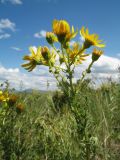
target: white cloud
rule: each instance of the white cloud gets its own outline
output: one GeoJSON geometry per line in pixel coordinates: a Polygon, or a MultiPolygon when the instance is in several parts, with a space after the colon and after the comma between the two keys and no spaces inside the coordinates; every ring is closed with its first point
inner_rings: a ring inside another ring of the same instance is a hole
{"type": "Polygon", "coordinates": [[[114,73],[117,69],[120,64],[120,59],[114,57],[110,57],[105,55],[102,55],[98,61],[99,62],[96,62],[94,66],[95,66],[97,72],[99,68],[99,72],[100,72],[104,73],[102,72],[114,73]]]}
{"type": "Polygon", "coordinates": [[[11,35],[7,33],[3,34],[1,34],[0,37],[0,41],[2,39],[6,39],[10,37],[11,37],[11,35]]]}
{"type": "Polygon", "coordinates": [[[0,39],[6,39],[12,36],[11,35],[11,34],[6,33],[6,30],[11,30],[9,31],[15,32],[16,30],[16,24],[8,19],[0,19],[0,39]]]}
{"type": "Polygon", "coordinates": [[[7,80],[10,84],[11,88],[14,88],[18,90],[20,89],[20,85],[22,81],[23,85],[23,89],[33,89],[42,90],[46,90],[47,86],[47,80],[49,81],[50,85],[50,89],[55,89],[56,85],[55,80],[49,73],[47,68],[43,66],[40,66],[39,69],[37,67],[33,72],[29,73],[23,73],[18,69],[20,68],[5,68],[4,66],[0,66],[0,81],[1,83],[7,80]]]}
{"type": "Polygon", "coordinates": [[[34,34],[34,37],[37,38],[41,38],[46,37],[46,31],[45,30],[41,30],[41,31],[34,34]]]}
{"type": "MultiPolygon", "coordinates": [[[[48,68],[49,67],[41,66],[37,67],[36,69],[29,73],[26,70],[25,73],[23,73],[18,69],[20,68],[8,68],[8,69],[3,66],[0,66],[0,80],[3,81],[7,80],[9,81],[11,86],[17,89],[20,89],[20,84],[22,80],[23,84],[23,88],[26,89],[35,89],[46,90],[47,86],[46,85],[48,80],[50,84],[50,88],[48,89],[55,89],[56,87],[56,81],[54,77],[49,73],[48,68]]],[[[120,64],[120,59],[104,55],[102,56],[101,56],[99,60],[95,62],[92,68],[92,72],[88,75],[91,77],[98,83],[98,81],[102,83],[105,79],[110,77],[114,80],[117,80],[118,76],[118,71],[117,69],[120,64]]],[[[77,67],[75,71],[75,79],[76,81],[79,77],[80,78],[82,71],[83,71],[87,68],[91,61],[91,57],[89,57],[85,62],[77,67]]],[[[33,48],[36,50],[36,47],[33,48]]]]}
{"type": "MultiPolygon", "coordinates": [[[[118,76],[118,68],[120,65],[120,59],[104,55],[102,55],[99,59],[99,60],[94,63],[92,68],[91,71],[92,71],[91,74],[88,74],[88,77],[92,77],[94,80],[98,80],[102,81],[103,80],[111,77],[113,80],[117,80],[118,76]]],[[[75,75],[76,79],[79,78],[80,78],[82,72],[86,69],[87,69],[87,68],[91,61],[91,57],[87,57],[89,58],[82,64],[76,68],[76,72],[75,75]]]]}
{"type": "Polygon", "coordinates": [[[4,32],[5,29],[9,29],[9,30],[13,31],[17,30],[14,28],[16,27],[15,23],[11,21],[8,19],[1,19],[0,22],[0,31],[3,32],[4,32]]]}
{"type": "Polygon", "coordinates": [[[22,49],[18,47],[13,47],[15,46],[12,47],[10,48],[16,51],[22,51],[22,49]]]}
{"type": "Polygon", "coordinates": [[[15,5],[21,5],[22,3],[22,1],[20,0],[1,0],[1,3],[4,3],[9,2],[15,5]]]}

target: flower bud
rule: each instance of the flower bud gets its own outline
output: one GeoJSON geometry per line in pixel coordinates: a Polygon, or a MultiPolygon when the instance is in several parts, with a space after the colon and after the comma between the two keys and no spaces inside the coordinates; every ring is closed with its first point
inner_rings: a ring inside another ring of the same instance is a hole
{"type": "Polygon", "coordinates": [[[63,20],[57,21],[59,20],[54,20],[53,23],[53,27],[52,25],[54,34],[56,34],[58,38],[59,42],[63,43],[65,41],[66,35],[70,33],[70,26],[67,21],[63,20]]]}
{"type": "Polygon", "coordinates": [[[46,47],[42,47],[41,49],[41,53],[44,59],[48,61],[49,60],[50,52],[48,48],[49,47],[44,46],[46,47]]]}
{"type": "Polygon", "coordinates": [[[49,44],[53,44],[53,43],[58,41],[56,35],[55,37],[54,33],[50,32],[47,32],[46,35],[46,39],[49,44]]]}
{"type": "Polygon", "coordinates": [[[103,51],[101,50],[99,50],[95,48],[92,53],[92,59],[93,61],[97,61],[99,58],[103,53],[103,51]]]}

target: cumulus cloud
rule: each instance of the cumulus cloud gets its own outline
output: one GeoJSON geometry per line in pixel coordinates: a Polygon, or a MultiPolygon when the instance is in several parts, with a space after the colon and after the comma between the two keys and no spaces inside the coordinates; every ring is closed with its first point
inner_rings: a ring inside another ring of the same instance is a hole
{"type": "MultiPolygon", "coordinates": [[[[118,68],[120,64],[120,59],[117,58],[104,55],[102,55],[99,59],[99,60],[94,63],[92,69],[90,70],[92,70],[91,74],[88,74],[88,77],[91,78],[96,81],[96,80],[100,80],[101,81],[106,79],[111,78],[116,81],[118,78],[118,68]]],[[[87,69],[87,68],[91,61],[91,57],[90,57],[86,60],[88,61],[83,62],[83,64],[77,67],[76,70],[75,75],[76,79],[80,78],[82,72],[86,69],[87,69]]]]}
{"type": "Polygon", "coordinates": [[[10,35],[12,34],[6,33],[6,30],[11,30],[9,31],[15,32],[16,30],[16,24],[8,19],[0,19],[0,39],[6,39],[12,36],[10,35]]]}
{"type": "Polygon", "coordinates": [[[21,86],[20,87],[21,82],[23,83],[23,87],[24,91],[26,89],[33,89],[42,90],[46,90],[47,86],[47,80],[49,81],[50,85],[50,89],[55,89],[56,87],[55,79],[48,73],[48,69],[46,67],[42,66],[39,67],[39,70],[38,68],[33,71],[34,72],[29,73],[25,72],[27,73],[23,73],[18,69],[20,68],[5,68],[4,66],[0,66],[0,79],[1,83],[7,80],[10,84],[11,88],[15,88],[15,89],[19,90],[21,86]]]}
{"type": "MultiPolygon", "coordinates": [[[[48,68],[49,67],[41,66],[37,67],[33,72],[28,73],[26,70],[23,74],[23,72],[21,72],[19,68],[5,68],[4,66],[0,66],[0,80],[4,81],[7,80],[10,82],[11,86],[19,90],[21,81],[22,81],[24,90],[25,89],[33,89],[46,90],[47,86],[47,80],[50,84],[50,88],[48,89],[56,89],[56,81],[54,77],[49,73],[48,68]]],[[[88,75],[88,77],[93,78],[94,81],[98,83],[98,81],[101,82],[105,81],[106,79],[111,77],[113,80],[117,80],[118,78],[118,67],[120,64],[120,59],[104,55],[102,56],[101,56],[99,60],[94,63],[91,74],[88,75]]],[[[87,68],[91,61],[91,57],[89,57],[85,62],[77,67],[75,71],[75,81],[81,77],[81,73],[87,68]]]]}
{"type": "Polygon", "coordinates": [[[118,70],[117,69],[120,64],[120,59],[113,57],[111,57],[103,55],[103,56],[100,57],[99,61],[94,64],[94,68],[95,68],[94,72],[97,73],[95,72],[108,73],[110,74],[111,73],[116,73],[114,72],[118,70]]]}
{"type": "Polygon", "coordinates": [[[41,38],[46,37],[46,31],[45,30],[41,30],[41,31],[34,34],[34,37],[37,38],[41,38]]]}
{"type": "Polygon", "coordinates": [[[15,23],[11,21],[8,19],[1,19],[0,22],[0,31],[3,32],[4,32],[5,29],[9,29],[9,30],[13,31],[17,30],[14,28],[16,27],[15,23]]]}
{"type": "Polygon", "coordinates": [[[10,37],[11,37],[11,35],[7,33],[3,34],[1,34],[0,37],[0,39],[6,39],[10,37]]]}
{"type": "Polygon", "coordinates": [[[14,5],[21,5],[22,4],[22,0],[1,0],[1,3],[4,3],[9,2],[13,4],[14,5]]]}

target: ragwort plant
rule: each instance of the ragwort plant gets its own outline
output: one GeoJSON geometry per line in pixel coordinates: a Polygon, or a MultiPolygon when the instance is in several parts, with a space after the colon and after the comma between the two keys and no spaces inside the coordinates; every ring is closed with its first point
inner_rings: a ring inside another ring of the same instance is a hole
{"type": "Polygon", "coordinates": [[[63,20],[54,20],[52,24],[52,32],[47,32],[46,35],[46,39],[52,49],[50,49],[46,46],[41,47],[41,46],[38,47],[36,53],[32,47],[30,47],[30,49],[31,55],[28,55],[24,56],[23,60],[25,60],[29,61],[29,62],[22,65],[22,67],[23,67],[30,72],[38,65],[43,65],[49,67],[49,72],[53,74],[61,88],[61,90],[66,96],[70,106],[71,106],[72,102],[72,100],[79,90],[79,85],[78,87],[74,87],[73,82],[75,67],[83,62],[89,54],[85,53],[87,49],[93,46],[98,47],[94,49],[92,53],[92,58],[91,62],[86,70],[82,73],[82,77],[80,79],[80,83],[83,81],[87,73],[90,73],[92,65],[96,62],[103,53],[103,52],[104,51],[96,49],[99,47],[100,48],[106,47],[105,46],[99,38],[97,34],[89,34],[89,31],[83,27],[80,31],[80,35],[84,38],[84,42],[81,46],[78,41],[74,43],[72,47],[70,44],[70,41],[77,36],[78,32],[78,30],[75,31],[73,25],[71,30],[70,26],[67,21],[63,20]],[[60,49],[55,48],[55,42],[60,44],[60,49]]]}
{"type": "MultiPolygon", "coordinates": [[[[72,46],[70,42],[79,34],[78,30],[75,31],[73,26],[71,28],[68,22],[64,20],[54,20],[52,24],[52,32],[46,32],[46,40],[50,46],[50,49],[46,46],[39,46],[36,52],[31,46],[30,49],[31,55],[25,55],[23,59],[29,61],[21,66],[30,72],[35,69],[37,65],[43,65],[48,67],[50,72],[56,79],[59,87],[60,87],[62,96],[61,94],[60,98],[59,95],[53,96],[53,101],[57,109],[60,108],[56,105],[64,106],[63,107],[67,105],[70,108],[71,112],[75,117],[77,124],[77,131],[78,133],[80,150],[78,158],[89,160],[97,159],[96,158],[97,146],[99,146],[98,140],[96,136],[92,135],[93,130],[91,130],[91,125],[93,125],[92,121],[92,117],[90,115],[88,107],[89,97],[84,96],[81,92],[84,85],[86,75],[91,73],[91,68],[93,65],[99,58],[103,54],[103,50],[97,49],[105,47],[105,44],[102,43],[102,40],[99,40],[99,36],[96,34],[90,34],[88,29],[85,29],[85,27],[81,27],[80,34],[84,40],[83,45],[76,41],[72,46]],[[75,84],[73,82],[75,70],[75,67],[83,63],[90,54],[85,53],[90,47],[94,47],[92,53],[91,63],[89,64],[87,69],[83,72],[81,77],[79,77],[79,81],[75,84]],[[59,48],[55,46],[55,43],[58,43],[60,47],[59,48]],[[79,103],[80,98],[81,94],[83,96],[81,102],[79,103]],[[64,104],[60,103],[60,101],[64,101],[64,104]]],[[[70,159],[69,155],[64,159],[70,159]]]]}

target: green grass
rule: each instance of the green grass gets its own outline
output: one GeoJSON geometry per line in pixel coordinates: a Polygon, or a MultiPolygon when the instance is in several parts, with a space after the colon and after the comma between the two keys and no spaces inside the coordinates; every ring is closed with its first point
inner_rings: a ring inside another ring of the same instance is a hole
{"type": "Polygon", "coordinates": [[[82,86],[80,91],[77,95],[74,100],[71,109],[67,102],[66,97],[58,92],[49,92],[41,93],[37,91],[33,91],[29,93],[26,92],[18,93],[22,102],[24,102],[25,106],[25,110],[22,114],[17,114],[13,111],[11,111],[11,115],[7,115],[5,120],[1,114],[0,117],[0,160],[119,160],[120,154],[120,85],[112,82],[103,85],[98,89],[94,90],[89,87],[86,82],[82,86]]]}

